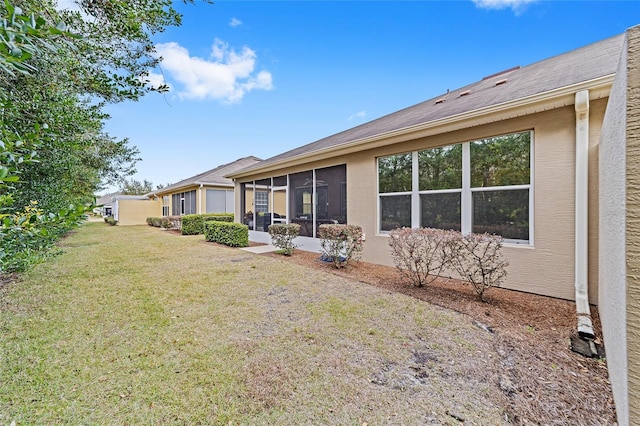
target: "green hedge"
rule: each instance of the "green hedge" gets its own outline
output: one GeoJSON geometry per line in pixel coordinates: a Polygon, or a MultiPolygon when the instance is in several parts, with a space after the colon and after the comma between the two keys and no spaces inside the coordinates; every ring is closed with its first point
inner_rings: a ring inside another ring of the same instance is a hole
{"type": "Polygon", "coordinates": [[[204,233],[204,223],[208,221],[233,222],[235,216],[231,213],[212,213],[210,214],[194,214],[182,216],[182,222],[181,231],[182,235],[198,235],[204,233]]]}
{"type": "Polygon", "coordinates": [[[246,247],[249,245],[248,230],[248,226],[239,223],[215,221],[206,221],[204,226],[205,230],[204,231],[205,240],[207,241],[220,243],[232,247],[246,247]]]}
{"type": "Polygon", "coordinates": [[[157,227],[161,227],[163,218],[159,217],[147,217],[146,219],[146,223],[151,226],[157,227]]]}

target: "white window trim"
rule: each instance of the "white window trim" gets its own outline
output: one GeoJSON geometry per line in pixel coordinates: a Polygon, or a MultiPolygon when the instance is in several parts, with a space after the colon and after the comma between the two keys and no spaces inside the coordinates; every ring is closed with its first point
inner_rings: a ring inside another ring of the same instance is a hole
{"type": "MultiPolygon", "coordinates": [[[[472,193],[477,192],[511,190],[520,190],[527,189],[529,193],[529,240],[504,239],[504,244],[522,247],[534,247],[534,241],[534,169],[534,142],[535,134],[534,130],[527,130],[530,134],[529,161],[530,175],[529,184],[471,188],[471,161],[470,146],[475,140],[460,143],[462,147],[462,188],[438,190],[419,190],[419,173],[418,152],[428,148],[412,151],[412,190],[403,192],[379,193],[379,157],[376,160],[376,188],[377,193],[376,202],[377,225],[376,236],[389,236],[389,231],[381,231],[381,197],[403,195],[411,195],[411,222],[413,228],[419,228],[421,216],[420,205],[420,194],[461,193],[461,232],[466,235],[472,232],[473,224],[473,208],[472,193]]],[[[527,132],[523,130],[489,137],[485,139],[527,132]]],[[[407,152],[401,152],[393,155],[407,154],[407,152]]]]}

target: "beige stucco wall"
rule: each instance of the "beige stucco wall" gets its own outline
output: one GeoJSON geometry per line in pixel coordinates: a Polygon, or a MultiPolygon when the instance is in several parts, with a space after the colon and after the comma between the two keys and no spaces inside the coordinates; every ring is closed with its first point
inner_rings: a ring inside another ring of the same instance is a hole
{"type": "Polygon", "coordinates": [[[196,214],[202,214],[206,213],[206,205],[207,200],[206,193],[207,189],[218,190],[232,190],[233,188],[225,186],[209,186],[191,185],[193,186],[188,186],[168,192],[158,192],[156,196],[161,200],[159,212],[154,216],[162,216],[162,196],[169,196],[169,215],[172,216],[173,206],[173,195],[185,192],[196,191],[196,214]]]}
{"type": "Polygon", "coordinates": [[[161,211],[162,205],[160,200],[136,200],[118,199],[117,203],[118,207],[118,226],[141,225],[146,224],[146,218],[152,216],[158,216],[158,211],[161,211]]]}
{"type": "Polygon", "coordinates": [[[615,80],[605,118],[600,146],[600,181],[601,185],[600,222],[600,313],[607,356],[607,365],[613,392],[619,426],[640,424],[640,25],[627,31],[615,80]]]}
{"type": "Polygon", "coordinates": [[[640,424],[640,25],[628,31],[627,94],[626,117],[626,151],[627,155],[626,168],[626,235],[627,311],[627,341],[629,404],[630,424],[640,424]]]}
{"type": "Polygon", "coordinates": [[[599,225],[600,240],[599,273],[599,308],[607,357],[607,363],[619,424],[629,425],[627,374],[627,352],[626,309],[621,308],[626,305],[626,248],[625,244],[626,220],[626,152],[627,58],[627,42],[625,41],[605,116],[599,148],[600,161],[599,178],[601,191],[599,225]]]}
{"type": "MultiPolygon", "coordinates": [[[[388,236],[377,233],[377,176],[376,157],[380,156],[469,141],[492,136],[526,130],[534,130],[534,146],[533,150],[534,166],[533,176],[534,204],[534,244],[530,246],[505,245],[504,252],[509,262],[507,281],[503,287],[573,300],[575,296],[575,237],[575,111],[573,105],[563,108],[442,134],[363,151],[336,158],[301,165],[255,176],[249,179],[259,179],[347,163],[347,217],[350,224],[362,226],[366,237],[362,260],[379,264],[392,265],[388,244],[388,236]]],[[[597,147],[607,99],[592,101],[590,107],[590,146],[589,207],[589,295],[591,303],[596,304],[598,299],[597,283],[598,269],[598,204],[597,147]]],[[[240,212],[239,197],[236,197],[236,214],[240,212]]]]}
{"type": "MultiPolygon", "coordinates": [[[[351,155],[347,158],[348,208],[348,221],[352,224],[361,225],[367,236],[363,256],[366,261],[391,265],[387,236],[376,234],[377,209],[376,190],[376,157],[431,147],[469,141],[484,137],[530,129],[534,129],[534,246],[505,245],[504,252],[510,263],[508,270],[509,276],[503,287],[568,299],[574,299],[575,293],[574,287],[575,161],[575,113],[572,106],[556,110],[456,132],[445,134],[351,155]]],[[[590,302],[597,303],[597,195],[590,198],[590,265],[589,270],[590,302]]],[[[591,170],[597,170],[597,144],[606,102],[601,100],[591,103],[590,116],[591,170]]],[[[597,173],[592,173],[590,177],[590,194],[597,194],[597,173]]]]}

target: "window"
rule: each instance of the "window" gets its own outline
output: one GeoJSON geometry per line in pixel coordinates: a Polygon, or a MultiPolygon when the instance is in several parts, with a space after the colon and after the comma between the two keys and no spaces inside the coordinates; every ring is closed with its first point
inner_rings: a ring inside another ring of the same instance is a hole
{"type": "Polygon", "coordinates": [[[255,197],[255,211],[258,212],[268,212],[269,210],[268,195],[270,194],[266,191],[256,190],[255,197]]]}
{"type": "Polygon", "coordinates": [[[461,231],[462,170],[462,144],[457,144],[444,147],[428,149],[418,152],[419,194],[421,215],[420,220],[420,227],[426,227],[461,231]]]}
{"type": "Polygon", "coordinates": [[[169,216],[169,203],[170,197],[168,196],[163,196],[162,199],[162,215],[165,216],[169,216]]]}
{"type": "Polygon", "coordinates": [[[172,196],[172,214],[177,215],[196,214],[196,191],[194,190],[192,191],[185,192],[174,194],[172,196]]]}
{"type": "Polygon", "coordinates": [[[411,217],[412,165],[412,153],[405,153],[384,157],[378,158],[378,178],[381,216],[380,229],[386,231],[401,227],[411,227],[411,217]]]}
{"type": "Polygon", "coordinates": [[[532,132],[528,131],[464,143],[378,158],[379,231],[387,231],[400,227],[428,227],[478,233],[498,234],[510,242],[530,242],[532,202],[531,179],[531,158],[532,132]]]}
{"type": "Polygon", "coordinates": [[[529,241],[530,179],[531,172],[530,159],[531,132],[513,134],[475,141],[470,144],[470,173],[473,211],[472,212],[472,233],[487,233],[500,235],[507,239],[529,241]]]}
{"type": "Polygon", "coordinates": [[[220,190],[206,189],[206,213],[234,213],[234,190],[220,190]]]}

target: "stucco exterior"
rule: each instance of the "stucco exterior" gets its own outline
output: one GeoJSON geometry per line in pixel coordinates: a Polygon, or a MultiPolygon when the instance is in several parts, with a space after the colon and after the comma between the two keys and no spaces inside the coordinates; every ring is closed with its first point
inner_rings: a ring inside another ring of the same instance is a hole
{"type": "MultiPolygon", "coordinates": [[[[508,278],[503,287],[568,299],[574,299],[574,245],[575,169],[575,114],[572,107],[566,107],[561,109],[469,129],[444,134],[354,154],[346,158],[348,179],[348,213],[349,223],[362,226],[367,236],[363,254],[364,260],[392,266],[387,235],[376,233],[377,221],[377,180],[376,157],[469,141],[485,137],[530,129],[534,132],[533,156],[534,232],[533,244],[529,246],[504,245],[504,253],[509,262],[508,278]]],[[[597,142],[607,100],[592,101],[590,112],[590,126],[591,162],[596,163],[597,142]]],[[[592,197],[589,213],[595,223],[589,235],[590,257],[597,260],[597,197],[592,197]]],[[[597,261],[592,261],[589,269],[590,298],[593,304],[597,302],[597,261]]],[[[597,168],[591,168],[590,186],[597,189],[597,168]]]]}
{"type": "MultiPolygon", "coordinates": [[[[533,245],[506,245],[503,250],[509,262],[507,281],[503,287],[572,300],[575,296],[574,284],[575,196],[575,113],[572,105],[555,110],[421,138],[348,154],[336,158],[310,162],[268,173],[251,176],[254,180],[343,164],[347,166],[347,223],[362,226],[366,238],[363,251],[363,261],[393,266],[388,245],[388,234],[378,233],[377,157],[464,142],[497,135],[526,130],[533,130],[533,163],[534,219],[533,245]]],[[[607,99],[594,99],[590,107],[590,174],[589,178],[590,196],[589,263],[589,296],[591,303],[597,303],[598,251],[597,144],[607,99]]],[[[236,210],[240,209],[239,200],[236,196],[236,210]]]]}
{"type": "Polygon", "coordinates": [[[251,155],[217,167],[146,194],[150,198],[157,198],[161,201],[159,210],[153,216],[167,216],[189,214],[222,213],[230,213],[234,211],[234,182],[225,176],[244,167],[254,165],[262,160],[251,155]],[[183,193],[187,194],[184,205],[173,205],[181,201],[175,196],[183,193]],[[163,197],[168,197],[168,202],[164,202],[164,206],[169,208],[163,212],[163,197]],[[189,193],[193,193],[193,199],[189,193]],[[192,198],[194,202],[191,204],[192,198]]]}
{"type": "Polygon", "coordinates": [[[146,218],[152,216],[156,216],[158,209],[161,209],[161,205],[158,200],[148,199],[129,199],[116,197],[114,203],[114,219],[117,220],[119,226],[146,225],[146,218]]]}
{"type": "Polygon", "coordinates": [[[628,46],[626,41],[621,53],[620,61],[605,117],[600,144],[600,188],[602,192],[600,196],[600,231],[599,311],[602,322],[605,345],[607,352],[608,369],[617,410],[618,422],[622,425],[629,425],[627,373],[627,353],[626,310],[619,307],[626,305],[626,224],[626,168],[620,166],[626,164],[627,80],[627,52],[628,46]]]}
{"type": "Polygon", "coordinates": [[[225,213],[225,211],[207,211],[207,191],[215,190],[220,191],[229,191],[233,192],[233,186],[197,185],[189,185],[176,189],[165,191],[161,189],[152,194],[160,200],[159,209],[152,215],[160,217],[163,216],[162,203],[162,196],[168,196],[169,216],[173,215],[174,208],[173,195],[193,191],[195,191],[196,199],[196,211],[190,214],[221,213],[225,213]]]}
{"type": "Polygon", "coordinates": [[[598,307],[601,315],[608,367],[619,424],[623,426],[640,424],[640,25],[627,31],[615,79],[605,117],[600,144],[600,253],[599,260],[600,303],[598,307]]]}
{"type": "MultiPolygon", "coordinates": [[[[509,262],[506,288],[572,300],[579,294],[577,308],[581,313],[589,310],[589,304],[598,306],[602,321],[608,366],[620,425],[640,424],[640,26],[618,36],[517,70],[509,70],[501,82],[492,82],[491,76],[465,87],[270,158],[259,164],[232,174],[237,189],[247,182],[338,165],[346,164],[347,222],[363,228],[365,236],[363,260],[392,266],[387,234],[378,229],[380,211],[377,157],[413,152],[413,165],[417,164],[417,151],[525,131],[533,132],[530,188],[532,192],[529,241],[521,239],[522,244],[504,244],[504,254],[509,262]],[[583,290],[585,267],[588,285],[588,301],[584,301],[583,290]],[[493,90],[505,83],[514,82],[507,93],[493,90]],[[585,143],[584,130],[587,126],[588,159],[583,156],[585,143]],[[586,191],[580,176],[586,170],[586,191]],[[588,124],[583,118],[588,107],[588,124]]],[[[418,173],[413,169],[411,186],[411,225],[415,226],[418,173]]],[[[407,188],[403,186],[384,195],[407,197],[407,188]]],[[[236,196],[235,210],[237,222],[241,219],[241,197],[236,196]]],[[[305,238],[301,248],[313,250],[318,247],[305,238]]],[[[249,237],[265,242],[264,233],[254,231],[249,237]]],[[[402,211],[394,219],[407,211],[407,204],[400,204],[402,211]]]]}
{"type": "Polygon", "coordinates": [[[627,316],[626,320],[627,328],[628,365],[629,371],[629,412],[634,414],[630,419],[633,424],[640,424],[640,26],[629,31],[628,40],[627,81],[626,130],[627,159],[626,166],[627,177],[626,216],[627,231],[626,236],[627,262],[627,316]]]}

